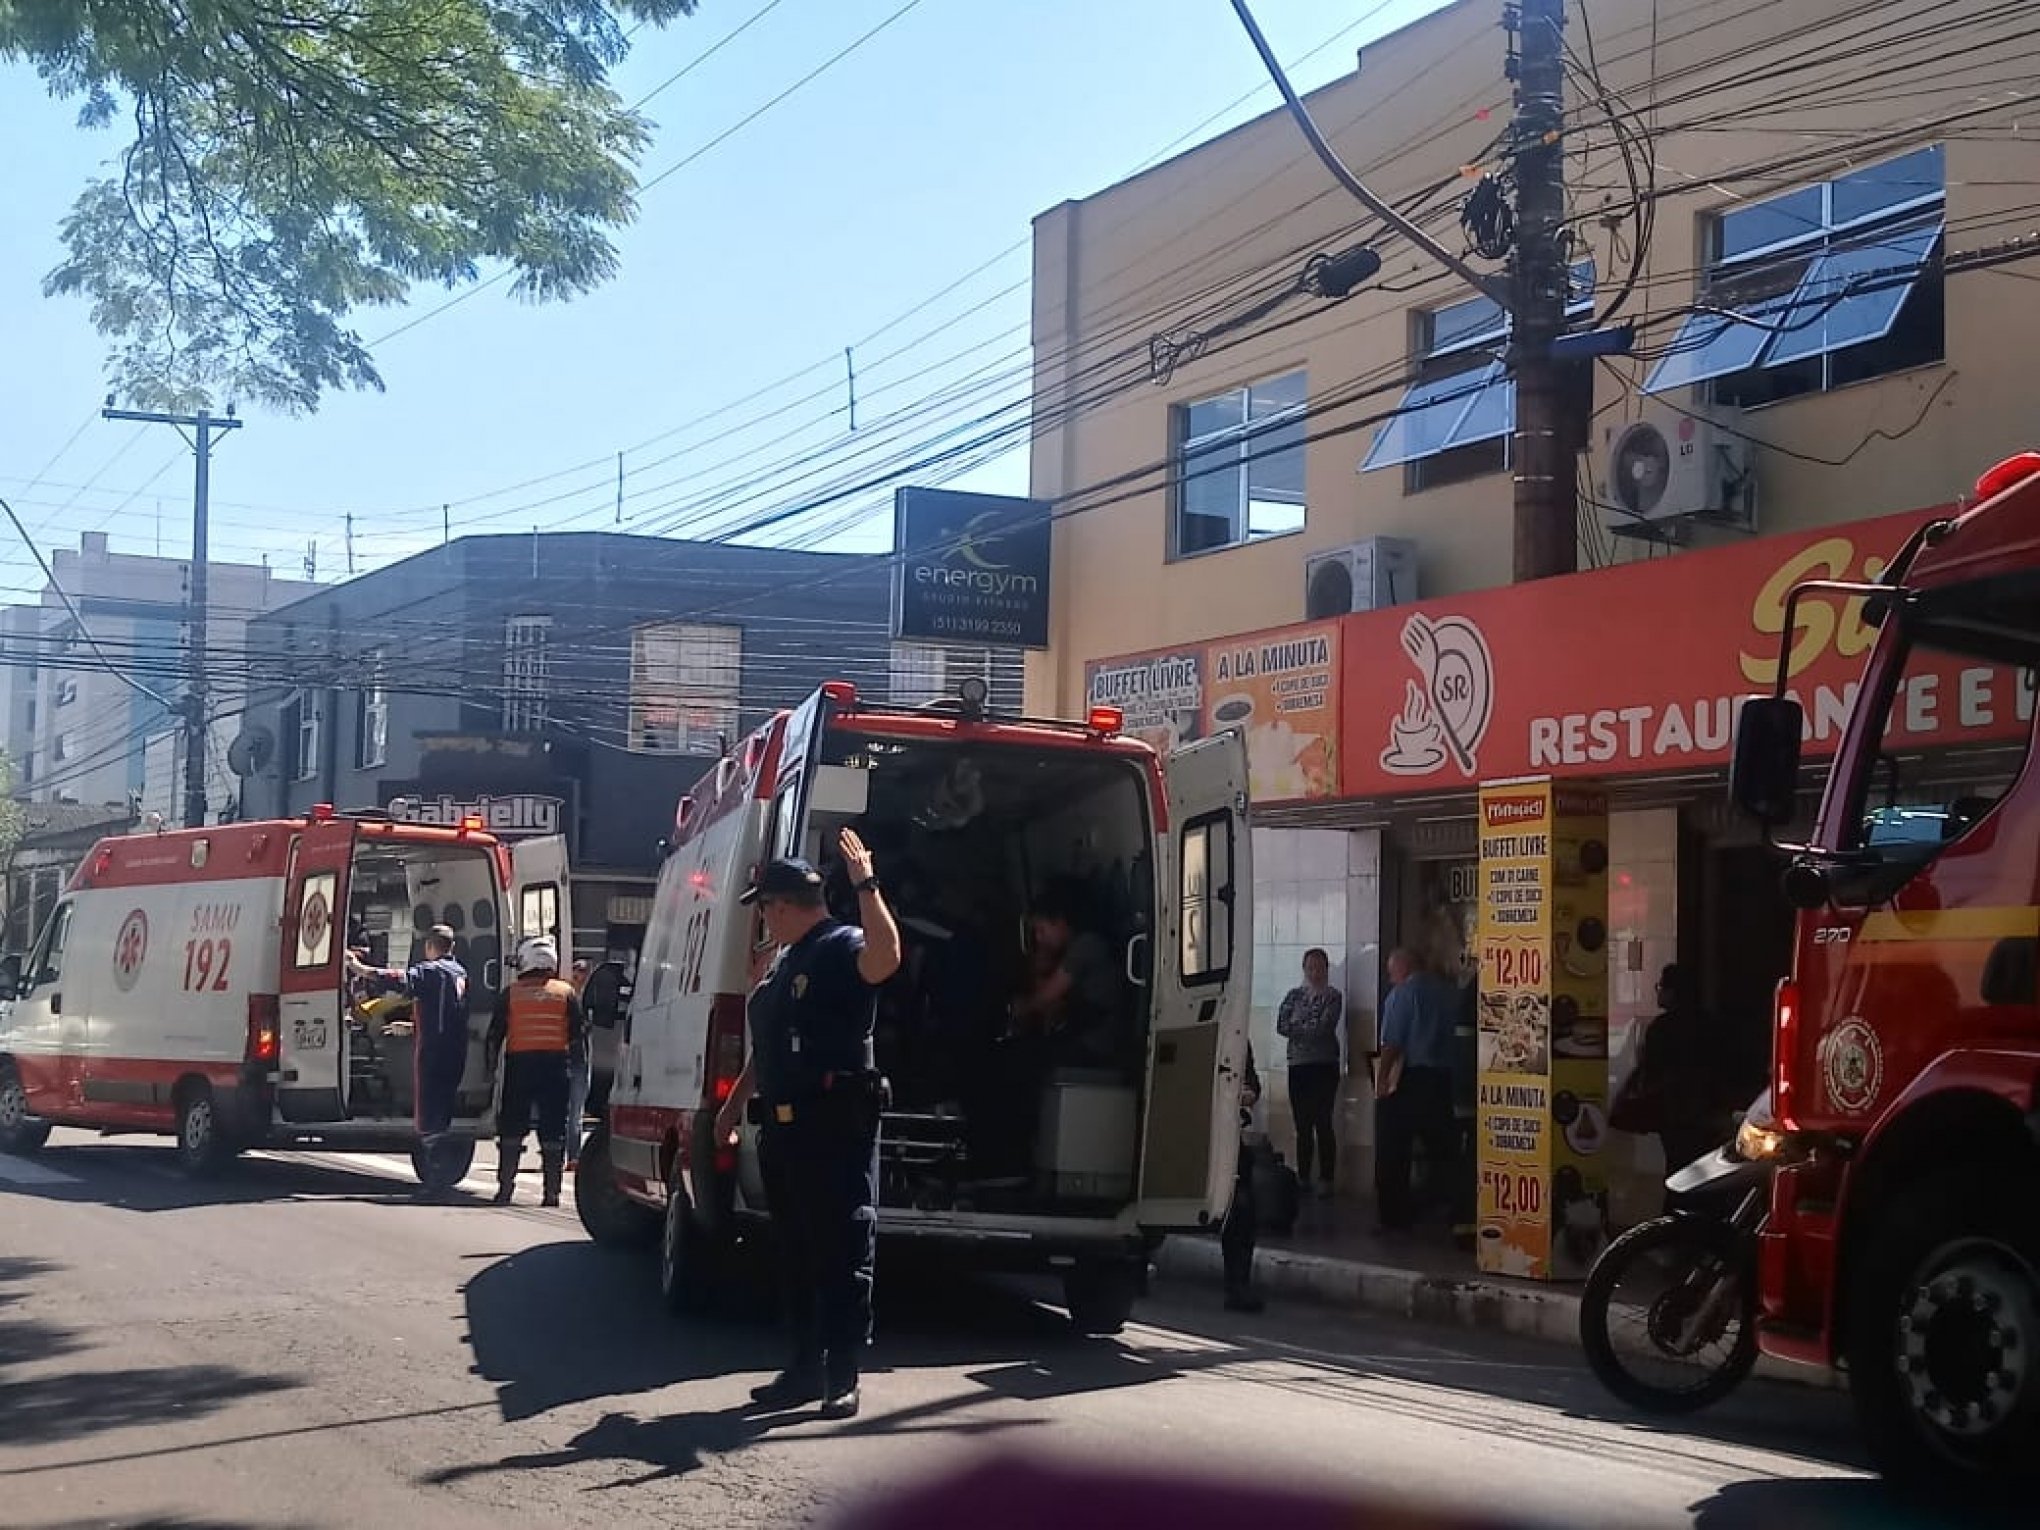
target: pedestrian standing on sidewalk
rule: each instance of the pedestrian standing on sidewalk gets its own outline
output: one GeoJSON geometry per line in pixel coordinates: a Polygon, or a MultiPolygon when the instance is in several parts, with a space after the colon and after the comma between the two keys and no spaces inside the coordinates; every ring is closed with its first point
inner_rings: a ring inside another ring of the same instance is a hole
{"type": "Polygon", "coordinates": [[[1380,1231],[1407,1231],[1418,1218],[1411,1180],[1415,1145],[1423,1142],[1432,1189],[1449,1196],[1457,1153],[1451,1078],[1455,1010],[1458,996],[1448,979],[1424,969],[1411,951],[1400,947],[1389,956],[1388,974],[1392,987],[1382,1007],[1375,1089],[1377,1120],[1376,1192],[1380,1231]]]}
{"type": "Polygon", "coordinates": [[[1254,1140],[1258,1133],[1253,1124],[1262,1089],[1249,1045],[1240,1097],[1241,1141],[1232,1201],[1222,1226],[1221,1238],[1226,1310],[1250,1314],[1262,1311],[1265,1304],[1251,1284],[1259,1209],[1254,1190],[1254,1140]]]}
{"type": "Polygon", "coordinates": [[[1341,1073],[1340,1028],[1344,1013],[1344,995],[1329,982],[1330,962],[1326,951],[1313,948],[1302,957],[1304,984],[1289,991],[1279,1006],[1276,1033],[1286,1040],[1290,1102],[1297,1133],[1297,1171],[1301,1188],[1309,1188],[1314,1161],[1318,1168],[1317,1195],[1328,1200],[1333,1192],[1336,1158],[1333,1124],[1341,1073]]]}
{"type": "Polygon", "coordinates": [[[492,1059],[500,1046],[503,1054],[503,1083],[498,1120],[498,1188],[494,1204],[507,1205],[512,1200],[525,1135],[535,1124],[541,1151],[544,1207],[558,1207],[563,1179],[570,1055],[586,1038],[585,1016],[572,986],[558,977],[559,955],[549,938],[527,939],[517,952],[518,976],[498,1001],[486,1043],[492,1059]]]}

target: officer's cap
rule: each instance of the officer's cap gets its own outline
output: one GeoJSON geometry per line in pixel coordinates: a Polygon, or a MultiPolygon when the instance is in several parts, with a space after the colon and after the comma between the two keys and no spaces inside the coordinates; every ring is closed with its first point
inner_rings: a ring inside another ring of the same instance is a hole
{"type": "Polygon", "coordinates": [[[741,904],[750,905],[762,897],[781,897],[811,894],[823,885],[823,878],[807,861],[799,859],[777,859],[766,864],[740,899],[741,904]]]}

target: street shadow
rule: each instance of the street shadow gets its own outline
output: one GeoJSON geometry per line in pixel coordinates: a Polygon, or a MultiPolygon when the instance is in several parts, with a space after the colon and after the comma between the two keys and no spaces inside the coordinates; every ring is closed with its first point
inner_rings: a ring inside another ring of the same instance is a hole
{"type": "Polygon", "coordinates": [[[1763,1479],[1729,1484],[1693,1507],[1693,1530],[1838,1530],[2009,1530],[2034,1524],[2031,1504],[1994,1513],[1960,1510],[1940,1502],[1930,1508],[1906,1503],[1877,1480],[1860,1478],[1826,1478],[1822,1479],[1763,1479]]]}
{"type": "MultiPolygon", "coordinates": [[[[189,1517],[178,1515],[161,1515],[140,1519],[119,1520],[120,1530],[297,1530],[303,1521],[279,1521],[263,1522],[189,1517]]],[[[112,1522],[104,1518],[87,1519],[17,1525],[17,1530],[106,1530],[112,1522]]]]}
{"type": "MultiPolygon", "coordinates": [[[[0,1447],[29,1447],[53,1444],[125,1429],[160,1425],[166,1417],[197,1418],[243,1399],[286,1390],[299,1384],[291,1378],[262,1375],[210,1364],[87,1370],[76,1359],[91,1347],[76,1331],[32,1317],[11,1315],[0,1323],[0,1447]]],[[[61,1268],[41,1260],[0,1256],[0,1294],[17,1310],[33,1297],[36,1281],[61,1277],[61,1268]]]]}
{"type": "MultiPolygon", "coordinates": [[[[177,1168],[174,1148],[151,1141],[69,1143],[43,1150],[35,1162],[63,1177],[23,1184],[0,1184],[6,1193],[56,1202],[98,1205],[138,1213],[169,1213],[204,1207],[285,1202],[347,1202],[409,1206],[419,1188],[408,1180],[278,1150],[279,1156],[242,1156],[205,1179],[190,1179],[177,1168]]],[[[486,1197],[459,1190],[440,1204],[487,1205],[486,1197]]]]}

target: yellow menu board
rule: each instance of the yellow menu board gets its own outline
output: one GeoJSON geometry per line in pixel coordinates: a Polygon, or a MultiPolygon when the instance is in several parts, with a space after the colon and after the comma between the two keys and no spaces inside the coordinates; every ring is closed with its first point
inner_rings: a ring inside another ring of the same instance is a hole
{"type": "Polygon", "coordinates": [[[1485,784],[1480,792],[1478,941],[1480,972],[1477,1115],[1480,1189],[1478,1255],[1482,1271],[1542,1279],[1579,1278],[1605,1241],[1606,1191],[1599,1155],[1606,1138],[1608,800],[1599,787],[1537,779],[1485,784]]]}

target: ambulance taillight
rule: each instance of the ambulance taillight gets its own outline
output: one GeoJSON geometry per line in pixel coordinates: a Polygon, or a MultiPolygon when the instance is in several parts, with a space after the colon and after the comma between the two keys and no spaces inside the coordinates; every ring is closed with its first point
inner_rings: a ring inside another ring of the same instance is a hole
{"type": "Polygon", "coordinates": [[[712,1003],[709,1041],[711,1090],[714,1104],[719,1107],[729,1100],[743,1067],[746,1017],[743,999],[737,995],[717,995],[712,1003]]]}
{"type": "Polygon", "coordinates": [[[251,993],[248,998],[246,1060],[253,1063],[274,1063],[280,1055],[280,1009],[278,995],[251,993]]]}

